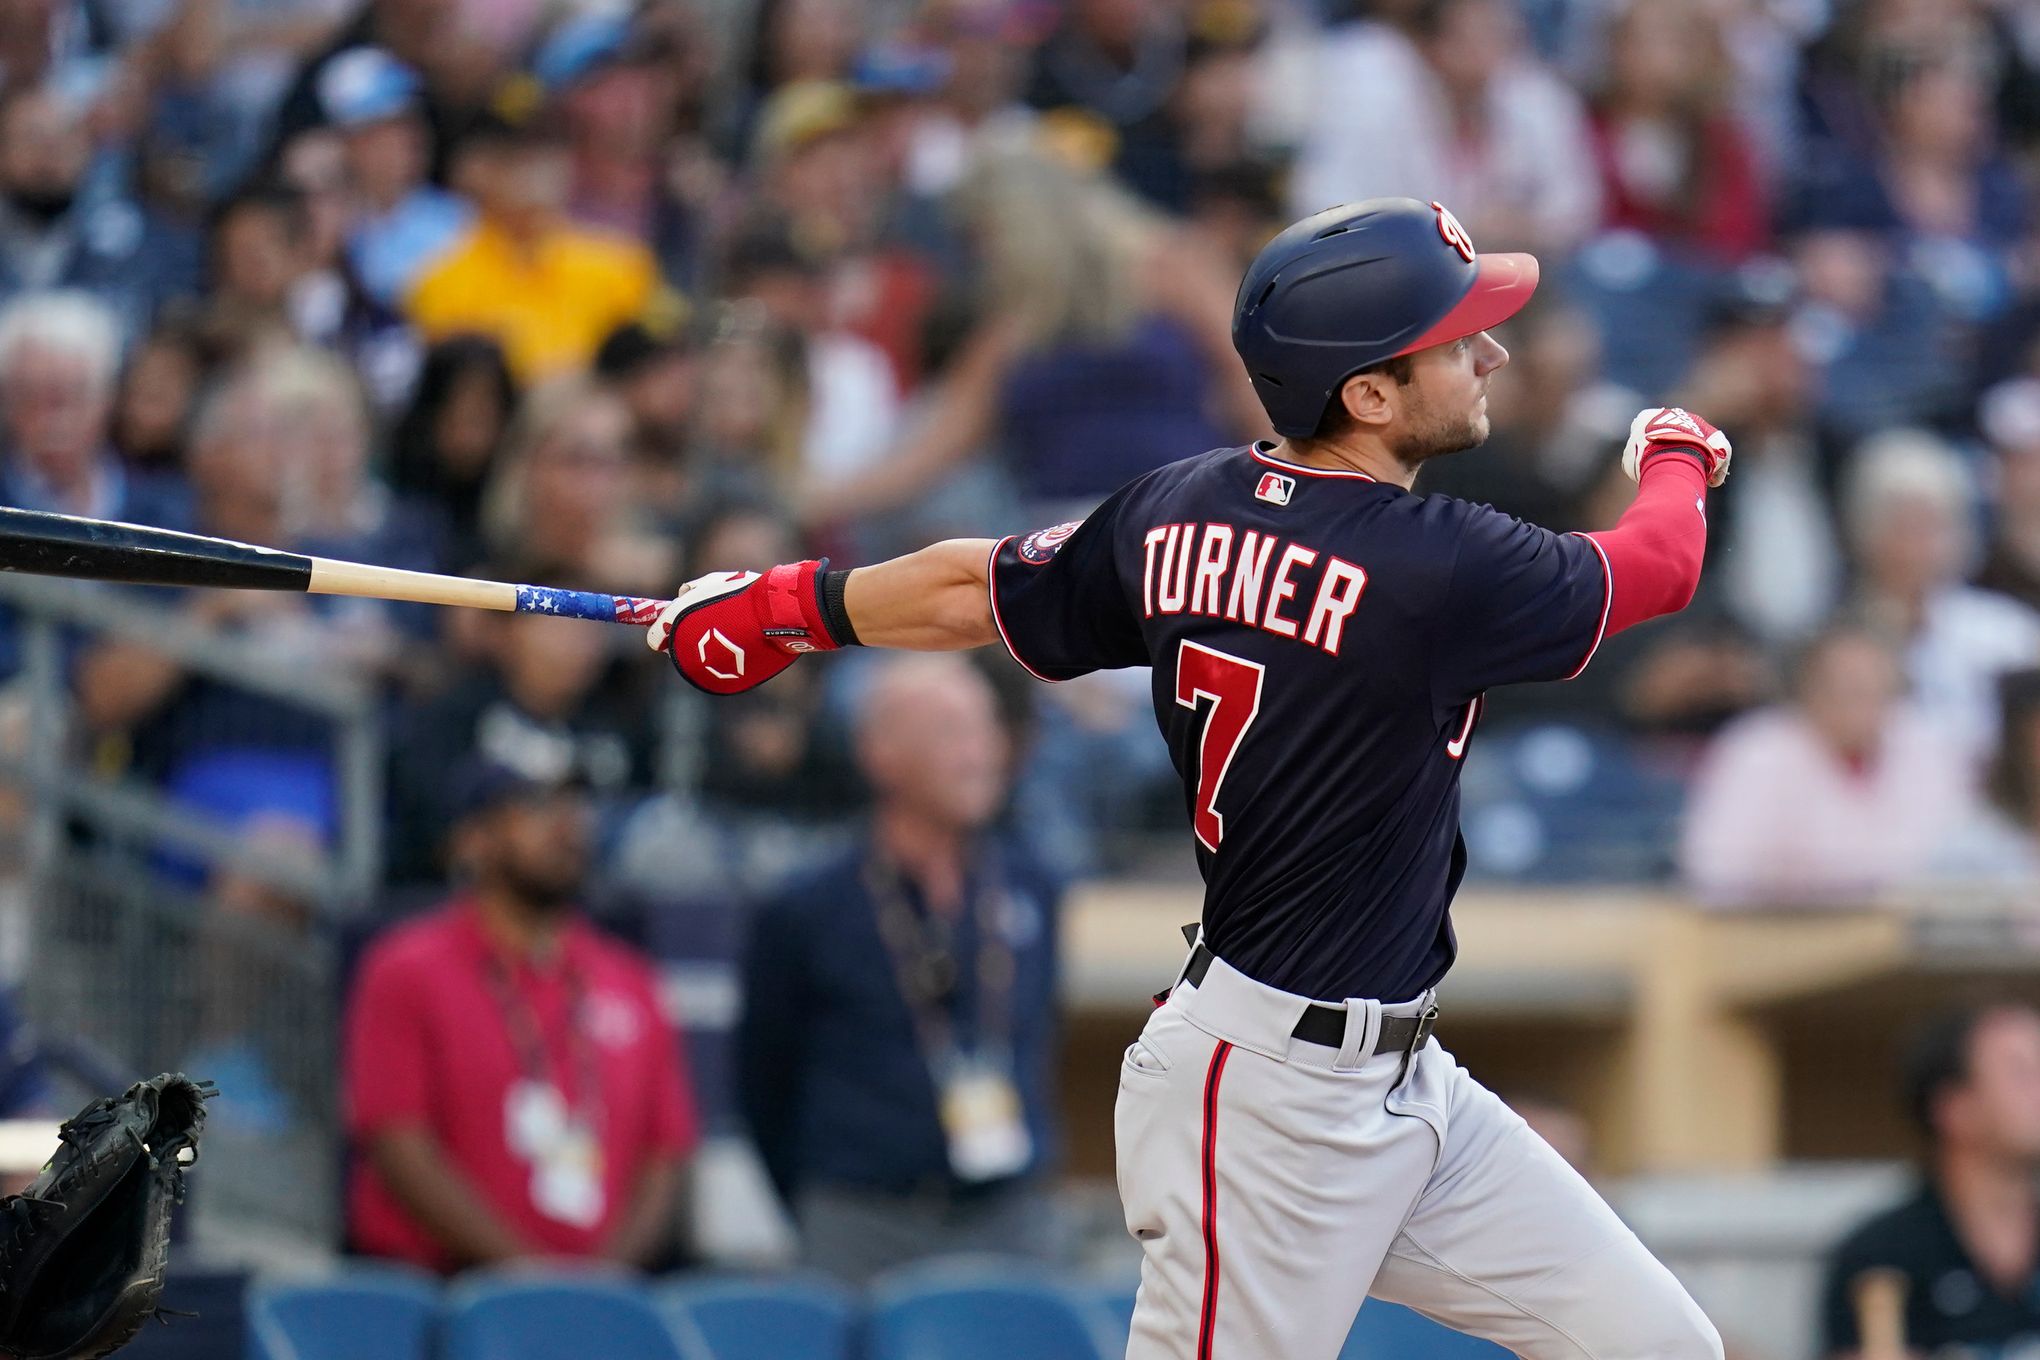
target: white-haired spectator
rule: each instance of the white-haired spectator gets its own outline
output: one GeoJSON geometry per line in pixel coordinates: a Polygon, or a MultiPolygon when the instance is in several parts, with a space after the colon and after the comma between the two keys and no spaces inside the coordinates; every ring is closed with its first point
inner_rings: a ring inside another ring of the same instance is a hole
{"type": "Polygon", "coordinates": [[[1903,683],[1896,656],[1879,635],[1858,625],[1832,629],[1809,645],[1797,669],[1790,701],[1744,716],[1722,732],[1703,759],[1688,806],[1680,853],[1682,876],[1703,899],[1720,904],[1792,904],[1862,900],[1925,878],[1948,835],[1976,812],[1967,757],[1933,725],[1901,702],[1903,683]]]}
{"type": "Polygon", "coordinates": [[[169,484],[126,471],[110,443],[110,418],[121,353],[121,334],[114,313],[90,295],[76,290],[23,294],[0,311],[0,423],[5,435],[4,465],[0,465],[0,499],[10,506],[151,523],[182,522],[180,499],[169,484]]]}
{"type": "MultiPolygon", "coordinates": [[[[81,650],[75,672],[79,717],[88,732],[124,734],[125,774],[155,784],[193,811],[233,827],[279,836],[286,824],[302,843],[330,845],[343,812],[335,800],[334,725],[319,712],[193,671],[141,640],[108,636],[81,650]]],[[[188,461],[193,503],[191,527],[201,533],[261,544],[328,551],[315,504],[344,517],[365,498],[357,433],[345,424],[345,408],[360,396],[336,381],[338,361],[292,348],[264,353],[231,371],[203,400],[193,424],[188,461]],[[324,395],[315,399],[310,389],[322,381],[324,395]]],[[[417,659],[398,631],[395,607],[377,601],[262,591],[198,589],[150,596],[154,607],[234,638],[305,674],[373,682],[417,659]]],[[[340,551],[370,555],[361,538],[340,551]]]]}
{"type": "Polygon", "coordinates": [[[853,725],[858,761],[873,792],[872,817],[853,848],[833,856],[756,911],[744,963],[734,1073],[739,1106],[770,1178],[797,1222],[803,1263],[852,1282],[940,1253],[989,1251],[1051,1259],[1060,1245],[1053,1200],[1058,882],[1023,845],[995,825],[1010,788],[1012,743],[986,673],[961,657],[923,657],[883,660],[875,670],[853,725]],[[998,1113],[975,1121],[965,1137],[938,1112],[959,1094],[956,1074],[968,1071],[1000,1092],[998,1113]],[[857,1090],[888,1092],[884,1100],[857,1101],[857,1090]]]}
{"type": "Polygon", "coordinates": [[[1897,430],[1866,440],[1857,451],[1857,465],[1844,494],[1843,517],[1859,573],[1858,602],[1864,616],[1901,643],[1904,668],[1917,705],[1977,762],[1986,756],[1998,729],[1995,681],[2004,671],[2040,662],[2040,613],[2008,596],[1965,584],[1977,553],[1973,477],[1960,455],[1938,437],[1920,430],[1897,430]]]}
{"type": "Polygon", "coordinates": [[[274,445],[281,472],[288,545],[303,551],[419,570],[436,570],[442,565],[438,534],[427,512],[395,497],[370,471],[375,433],[366,393],[350,366],[328,351],[296,345],[266,354],[252,365],[245,377],[271,418],[274,445]]]}

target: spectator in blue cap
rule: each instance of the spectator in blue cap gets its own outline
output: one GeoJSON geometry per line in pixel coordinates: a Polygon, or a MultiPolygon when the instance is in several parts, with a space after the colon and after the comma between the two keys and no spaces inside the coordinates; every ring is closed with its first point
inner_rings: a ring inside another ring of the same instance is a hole
{"type": "Polygon", "coordinates": [[[338,55],[319,72],[318,95],[326,119],[344,137],[349,174],[356,200],[354,221],[347,243],[348,262],[366,293],[384,307],[395,307],[427,263],[454,243],[470,222],[473,212],[461,198],[428,183],[432,135],[423,115],[420,80],[415,72],[380,47],[358,47],[338,55]]]}
{"type": "Polygon", "coordinates": [[[627,16],[600,10],[566,19],[552,30],[538,48],[532,63],[532,72],[549,92],[558,93],[593,72],[636,56],[633,28],[627,16]]]}
{"type": "Polygon", "coordinates": [[[280,149],[306,130],[329,122],[321,88],[327,67],[359,47],[379,48],[410,67],[420,78],[419,97],[422,115],[436,134],[434,180],[445,179],[448,141],[476,117],[505,55],[495,44],[508,38],[521,5],[502,0],[481,4],[450,3],[446,0],[363,0],[345,23],[299,65],[275,112],[271,147],[280,149]],[[484,31],[483,19],[494,19],[495,38],[484,31]]]}

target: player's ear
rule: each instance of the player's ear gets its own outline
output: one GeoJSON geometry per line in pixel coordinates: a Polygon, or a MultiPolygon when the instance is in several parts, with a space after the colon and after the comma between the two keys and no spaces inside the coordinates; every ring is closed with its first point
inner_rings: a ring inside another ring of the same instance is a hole
{"type": "Polygon", "coordinates": [[[1339,400],[1351,422],[1364,429],[1377,429],[1392,423],[1396,410],[1396,384],[1386,372],[1374,371],[1355,375],[1343,384],[1339,393],[1339,400]]]}

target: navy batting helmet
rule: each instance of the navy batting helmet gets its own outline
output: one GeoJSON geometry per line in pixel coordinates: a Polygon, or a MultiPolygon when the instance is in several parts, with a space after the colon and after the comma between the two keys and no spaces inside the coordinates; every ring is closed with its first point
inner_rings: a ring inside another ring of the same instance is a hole
{"type": "Polygon", "coordinates": [[[1332,208],[1299,221],[1275,237],[1249,266],[1236,300],[1231,337],[1275,429],[1286,438],[1310,437],[1348,377],[1382,361],[1483,331],[1517,313],[1536,288],[1540,269],[1530,254],[1478,254],[1458,220],[1440,204],[1384,197],[1332,208]]]}

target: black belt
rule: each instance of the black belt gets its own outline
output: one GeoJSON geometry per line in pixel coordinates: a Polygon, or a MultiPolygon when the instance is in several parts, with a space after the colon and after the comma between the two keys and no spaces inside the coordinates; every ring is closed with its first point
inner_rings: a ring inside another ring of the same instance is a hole
{"type": "MultiPolygon", "coordinates": [[[[1435,1005],[1430,1005],[1417,1017],[1383,1016],[1372,1053],[1399,1052],[1412,1053],[1421,1048],[1433,1032],[1439,1012],[1435,1005]]],[[[1325,1005],[1313,1002],[1305,1010],[1292,1030],[1292,1038],[1336,1049],[1344,1047],[1348,1012],[1345,1007],[1325,1005]]],[[[1194,949],[1183,979],[1195,987],[1201,985],[1215,957],[1208,947],[1200,943],[1194,949]]]]}

